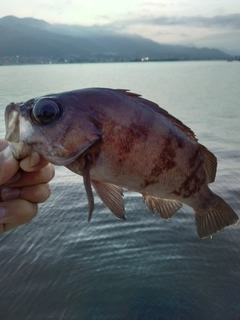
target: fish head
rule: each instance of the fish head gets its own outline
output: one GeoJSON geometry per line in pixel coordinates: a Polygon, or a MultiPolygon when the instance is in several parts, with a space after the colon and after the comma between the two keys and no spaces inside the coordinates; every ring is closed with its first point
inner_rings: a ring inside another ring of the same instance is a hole
{"type": "Polygon", "coordinates": [[[49,95],[29,100],[23,103],[12,103],[7,106],[5,112],[6,136],[14,157],[18,160],[23,159],[33,152],[37,152],[50,162],[57,165],[67,165],[76,159],[97,141],[100,139],[100,131],[93,122],[84,103],[76,92],[54,95],[49,95]]]}

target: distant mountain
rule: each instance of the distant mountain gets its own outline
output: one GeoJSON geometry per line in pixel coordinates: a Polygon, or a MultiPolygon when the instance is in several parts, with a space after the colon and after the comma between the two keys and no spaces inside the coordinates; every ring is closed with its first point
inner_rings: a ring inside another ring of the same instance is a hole
{"type": "Polygon", "coordinates": [[[88,27],[76,25],[50,24],[44,21],[31,18],[25,18],[21,19],[13,16],[7,16],[0,19],[0,58],[7,57],[14,57],[18,56],[24,60],[41,58],[56,61],[122,61],[139,60],[147,56],[151,60],[201,60],[230,59],[231,56],[217,49],[188,47],[182,46],[160,44],[148,39],[135,35],[119,34],[100,26],[96,26],[88,27]]]}

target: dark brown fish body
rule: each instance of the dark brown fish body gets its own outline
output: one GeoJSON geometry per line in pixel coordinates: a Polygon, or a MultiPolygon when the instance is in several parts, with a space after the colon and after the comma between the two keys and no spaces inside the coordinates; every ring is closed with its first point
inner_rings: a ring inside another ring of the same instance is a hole
{"type": "Polygon", "coordinates": [[[51,162],[60,165],[64,165],[74,172],[83,176],[89,200],[90,210],[90,218],[93,207],[93,201],[91,188],[92,184],[100,197],[113,213],[119,217],[124,219],[124,207],[122,199],[122,187],[139,192],[143,195],[143,199],[151,211],[157,210],[163,218],[169,218],[185,203],[191,206],[195,210],[198,232],[201,237],[206,237],[230,224],[236,223],[238,218],[232,209],[219,197],[211,192],[207,184],[213,182],[215,177],[217,161],[214,155],[198,142],[191,130],[156,104],[124,90],[116,90],[96,88],[75,91],[54,95],[50,95],[28,101],[24,105],[12,104],[7,107],[6,112],[7,139],[12,142],[12,149],[16,158],[22,158],[32,151],[37,151],[51,162]],[[54,118],[54,112],[51,108],[61,110],[54,118]],[[44,111],[48,120],[44,119],[44,111]]]}

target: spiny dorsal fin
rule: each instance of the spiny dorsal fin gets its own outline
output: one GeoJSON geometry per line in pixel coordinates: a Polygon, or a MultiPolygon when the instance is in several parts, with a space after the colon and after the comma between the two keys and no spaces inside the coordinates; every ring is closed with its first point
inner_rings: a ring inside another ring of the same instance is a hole
{"type": "Polygon", "coordinates": [[[147,196],[143,195],[143,202],[147,204],[152,214],[154,214],[154,210],[156,210],[160,215],[163,219],[167,219],[171,218],[173,214],[177,212],[182,206],[182,203],[176,200],[168,199],[164,199],[151,196],[147,196]]]}
{"type": "Polygon", "coordinates": [[[164,109],[162,108],[157,104],[149,100],[142,98],[141,95],[134,93],[133,93],[128,90],[122,89],[118,89],[116,90],[127,96],[137,100],[141,103],[143,103],[146,107],[150,108],[155,112],[159,113],[163,116],[170,121],[183,132],[186,134],[191,141],[197,142],[198,140],[195,136],[194,132],[188,127],[185,125],[179,120],[170,114],[164,109]]]}
{"type": "Polygon", "coordinates": [[[207,183],[209,183],[214,182],[216,174],[217,166],[217,159],[214,154],[209,151],[206,147],[200,144],[199,145],[200,151],[204,160],[204,167],[207,178],[207,183]]]}
{"type": "Polygon", "coordinates": [[[121,219],[125,220],[125,212],[123,199],[123,195],[122,188],[115,185],[109,183],[105,183],[98,181],[92,180],[91,182],[97,193],[99,197],[103,202],[112,212],[115,216],[121,219]]]}

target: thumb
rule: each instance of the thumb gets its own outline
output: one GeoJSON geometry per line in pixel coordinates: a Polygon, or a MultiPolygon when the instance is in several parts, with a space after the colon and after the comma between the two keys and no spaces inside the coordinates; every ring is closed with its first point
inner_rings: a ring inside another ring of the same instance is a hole
{"type": "Polygon", "coordinates": [[[14,176],[14,174],[18,171],[19,167],[19,163],[13,156],[11,150],[9,146],[8,146],[0,152],[0,185],[4,184],[5,183],[14,176]]]}

